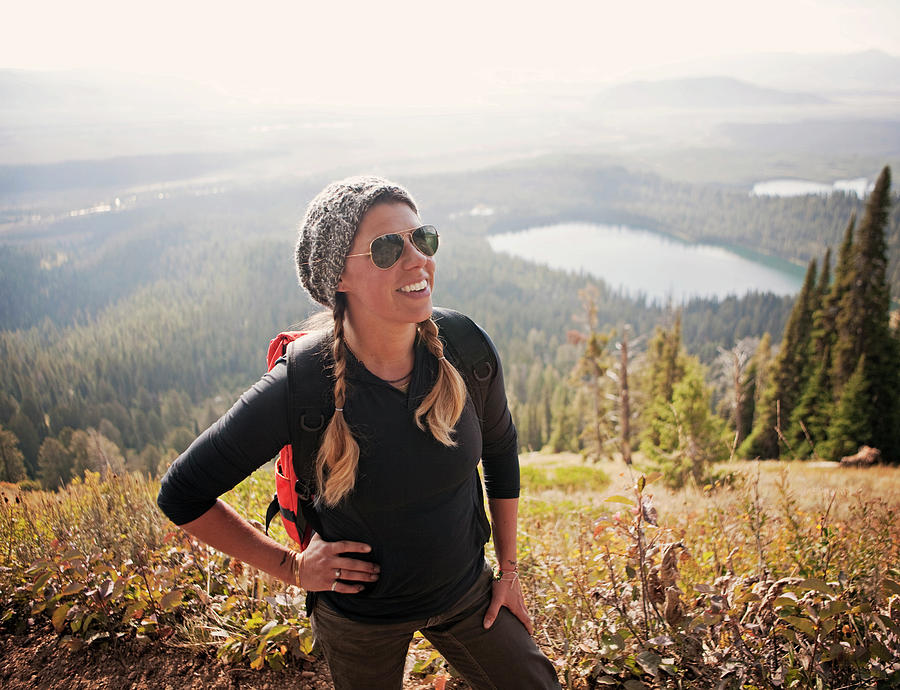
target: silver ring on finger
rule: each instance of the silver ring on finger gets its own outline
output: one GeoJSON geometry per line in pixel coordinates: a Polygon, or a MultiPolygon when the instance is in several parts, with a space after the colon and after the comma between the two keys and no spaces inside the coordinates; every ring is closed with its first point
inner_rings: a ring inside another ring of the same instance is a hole
{"type": "Polygon", "coordinates": [[[342,569],[338,568],[336,569],[335,570],[335,578],[339,579],[341,576],[341,570],[342,569]]]}
{"type": "Polygon", "coordinates": [[[337,580],[334,580],[331,587],[331,591],[334,592],[338,583],[337,580]]]}

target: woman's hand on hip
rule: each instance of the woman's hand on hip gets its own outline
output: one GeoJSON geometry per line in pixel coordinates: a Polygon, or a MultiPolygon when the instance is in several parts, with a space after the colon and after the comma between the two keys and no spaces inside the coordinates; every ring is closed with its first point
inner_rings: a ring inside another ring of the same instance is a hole
{"type": "Polygon", "coordinates": [[[525,604],[518,576],[517,577],[492,581],[492,597],[484,618],[483,624],[486,629],[491,627],[496,619],[501,607],[505,606],[516,616],[524,626],[529,634],[533,634],[533,625],[525,604]]]}
{"type": "Polygon", "coordinates": [[[300,586],[309,591],[321,591],[328,590],[346,594],[355,594],[363,590],[364,584],[377,581],[380,568],[377,564],[352,558],[345,554],[371,552],[371,547],[365,543],[349,541],[326,542],[318,534],[314,534],[308,546],[301,555],[302,560],[299,574],[300,586]]]}

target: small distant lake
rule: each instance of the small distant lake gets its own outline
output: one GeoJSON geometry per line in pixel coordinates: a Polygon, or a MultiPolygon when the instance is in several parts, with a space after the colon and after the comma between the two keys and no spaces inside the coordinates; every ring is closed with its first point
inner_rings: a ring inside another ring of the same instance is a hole
{"type": "Polygon", "coordinates": [[[488,241],[493,249],[558,269],[587,273],[632,296],[645,295],[650,301],[680,303],[693,296],[720,297],[745,294],[751,291],[770,291],[780,295],[795,294],[801,287],[805,269],[787,262],[711,245],[688,243],[654,232],[622,226],[581,223],[566,223],[489,236],[488,241]]]}
{"type": "Polygon", "coordinates": [[[751,196],[773,196],[786,197],[810,195],[819,195],[826,196],[838,191],[852,193],[860,198],[864,198],[872,188],[874,184],[866,178],[836,180],[830,184],[798,179],[777,179],[756,183],[751,192],[751,196]]]}

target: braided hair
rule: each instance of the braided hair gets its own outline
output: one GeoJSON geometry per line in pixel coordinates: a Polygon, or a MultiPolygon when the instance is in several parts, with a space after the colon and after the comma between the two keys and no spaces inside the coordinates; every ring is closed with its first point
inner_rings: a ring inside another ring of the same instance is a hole
{"type": "MultiPolygon", "coordinates": [[[[320,498],[327,506],[335,506],[354,488],[359,460],[359,446],[347,422],[343,409],[347,400],[346,361],[343,324],[347,303],[343,293],[336,293],[333,311],[333,335],[331,350],[334,366],[333,370],[335,411],[324,433],[316,460],[316,475],[320,498]]],[[[437,358],[439,366],[437,378],[434,385],[414,413],[415,424],[422,430],[427,429],[438,442],[451,448],[456,445],[453,430],[462,413],[466,398],[466,390],[463,378],[453,365],[446,359],[435,322],[430,318],[418,323],[418,332],[429,350],[437,358]]]]}

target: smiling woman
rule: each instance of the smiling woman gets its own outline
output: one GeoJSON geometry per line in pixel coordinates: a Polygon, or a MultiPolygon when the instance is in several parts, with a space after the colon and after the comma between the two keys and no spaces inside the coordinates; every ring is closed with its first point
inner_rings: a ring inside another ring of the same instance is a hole
{"type": "Polygon", "coordinates": [[[454,329],[435,323],[432,300],[438,232],[421,222],[415,202],[406,190],[379,177],[356,177],[331,184],[310,203],[300,229],[295,257],[302,287],[325,308],[325,330],[302,337],[303,351],[292,347],[238,403],[189,447],[164,476],[158,502],[167,515],[191,534],[225,552],[307,591],[307,608],[337,688],[401,688],[406,652],[415,632],[420,631],[474,688],[559,688],[555,670],[531,637],[532,625],[520,585],[516,554],[519,477],[516,431],[509,413],[496,349],[480,328],[461,314],[440,310],[440,321],[453,320],[454,329]],[[218,498],[291,442],[297,477],[310,477],[317,499],[302,508],[316,531],[302,552],[294,553],[256,530],[218,498]],[[312,397],[318,379],[324,380],[329,418],[314,450],[299,440],[310,438],[296,403],[312,397]],[[490,534],[477,466],[482,463],[499,571],[493,577],[483,551],[490,534]],[[478,373],[467,357],[488,365],[478,373]]]}
{"type": "MultiPolygon", "coordinates": [[[[349,320],[351,328],[381,328],[377,322],[379,318],[391,323],[417,324],[430,318],[432,306],[431,300],[435,270],[434,254],[437,248],[437,235],[432,226],[415,227],[420,223],[416,213],[406,202],[379,203],[365,214],[352,243],[348,259],[370,257],[371,261],[348,261],[339,280],[337,291],[343,294],[349,304],[348,315],[355,314],[349,320]],[[427,227],[432,229],[433,244],[414,240],[415,233],[427,227]]],[[[351,342],[357,337],[348,335],[351,342]]]]}

